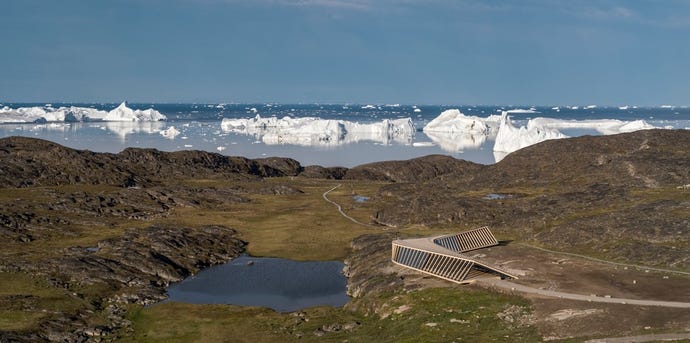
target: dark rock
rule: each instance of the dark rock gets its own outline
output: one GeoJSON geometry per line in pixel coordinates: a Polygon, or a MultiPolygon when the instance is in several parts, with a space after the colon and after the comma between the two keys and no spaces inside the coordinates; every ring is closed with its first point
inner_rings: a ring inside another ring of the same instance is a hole
{"type": "Polygon", "coordinates": [[[349,169],[342,167],[325,167],[313,165],[304,168],[304,170],[299,175],[307,178],[326,179],[333,179],[338,180],[342,179],[345,175],[349,169]]]}
{"type": "Polygon", "coordinates": [[[482,168],[482,165],[441,155],[432,155],[404,161],[396,161],[376,162],[355,167],[348,170],[343,179],[358,180],[386,181],[393,182],[418,182],[430,180],[440,176],[452,173],[456,175],[475,172],[482,168]]]}
{"type": "Polygon", "coordinates": [[[118,154],[96,153],[85,150],[75,150],[44,140],[22,137],[10,137],[0,139],[0,187],[18,187],[59,185],[64,184],[106,184],[124,187],[136,187],[152,185],[159,179],[188,178],[212,178],[221,175],[239,175],[264,177],[287,176],[295,176],[303,170],[297,161],[286,158],[268,158],[253,160],[241,157],[230,157],[203,151],[188,151],[164,152],[153,149],[128,148],[118,154]]]}

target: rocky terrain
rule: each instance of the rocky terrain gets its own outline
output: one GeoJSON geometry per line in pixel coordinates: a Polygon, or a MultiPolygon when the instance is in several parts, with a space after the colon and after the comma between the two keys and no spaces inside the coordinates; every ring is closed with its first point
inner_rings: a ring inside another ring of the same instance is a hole
{"type": "Polygon", "coordinates": [[[509,235],[531,240],[552,247],[586,251],[623,261],[675,267],[686,270],[690,268],[690,234],[690,193],[687,188],[690,181],[690,133],[686,130],[652,130],[619,135],[576,138],[545,142],[517,151],[494,165],[473,167],[443,174],[420,182],[396,183],[381,188],[379,195],[389,203],[374,214],[374,222],[393,227],[400,227],[411,224],[434,225],[460,225],[468,227],[488,225],[509,235]]]}
{"type": "MultiPolygon", "coordinates": [[[[241,253],[245,243],[234,237],[236,232],[229,228],[217,226],[197,229],[153,227],[127,232],[121,237],[100,241],[95,247],[74,247],[63,249],[59,257],[38,261],[4,261],[4,271],[29,273],[35,277],[46,279],[53,287],[72,291],[65,300],[71,302],[88,302],[73,311],[56,311],[32,331],[0,332],[0,342],[35,342],[46,341],[77,342],[89,340],[100,341],[100,337],[114,337],[127,334],[131,330],[131,323],[125,318],[128,304],[146,305],[165,299],[165,286],[196,273],[201,269],[214,264],[225,262],[241,253]]],[[[34,297],[7,298],[0,297],[0,303],[8,307],[29,308],[38,306],[34,297]]]]}
{"type": "MultiPolygon", "coordinates": [[[[455,230],[487,225],[503,237],[510,237],[542,246],[621,261],[689,271],[690,257],[690,130],[652,130],[612,136],[586,137],[543,142],[511,154],[499,163],[486,166],[442,156],[429,156],[406,161],[379,162],[353,168],[306,166],[287,158],[248,159],[198,151],[165,152],[131,148],[117,154],[74,150],[44,140],[15,137],[0,140],[0,282],[23,291],[0,290],[0,325],[6,312],[11,316],[28,309],[41,315],[25,321],[36,325],[0,330],[0,342],[29,341],[107,341],[127,334],[131,328],[126,317],[129,306],[150,304],[163,298],[167,283],[181,280],[209,265],[225,262],[243,251],[246,243],[239,239],[236,230],[222,225],[181,225],[166,219],[175,211],[223,211],[234,204],[252,204],[253,195],[292,195],[304,193],[289,178],[367,182],[379,189],[370,201],[370,220],[375,228],[396,228],[403,232],[407,227],[455,230]],[[262,182],[276,177],[280,182],[262,182]]],[[[366,235],[353,241],[348,262],[349,292],[357,297],[428,287],[430,281],[388,270],[387,250],[381,248],[403,234],[366,235]],[[375,266],[360,261],[374,256],[375,266]],[[382,272],[372,277],[371,270],[382,272]]],[[[356,312],[385,314],[385,306],[370,301],[354,301],[347,306],[356,312]]]]}

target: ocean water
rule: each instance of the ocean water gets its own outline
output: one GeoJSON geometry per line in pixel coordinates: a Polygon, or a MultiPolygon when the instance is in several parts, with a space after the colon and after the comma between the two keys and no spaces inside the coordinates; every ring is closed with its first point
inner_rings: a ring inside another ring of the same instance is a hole
{"type": "MultiPolygon", "coordinates": [[[[432,154],[442,154],[483,164],[491,164],[497,162],[493,152],[493,138],[485,136],[427,136],[421,129],[446,109],[458,109],[465,114],[483,117],[505,110],[522,109],[509,114],[515,126],[525,125],[529,119],[539,117],[573,120],[602,119],[641,120],[658,127],[690,129],[690,107],[596,107],[538,106],[534,107],[482,105],[416,105],[288,104],[146,104],[134,103],[127,106],[134,109],[155,109],[167,116],[168,120],[160,122],[99,122],[0,124],[0,137],[15,136],[26,136],[46,139],[73,148],[116,153],[128,147],[141,147],[172,151],[185,149],[210,151],[228,155],[254,158],[271,156],[292,157],[304,165],[343,166],[348,167],[376,161],[407,159],[432,154]],[[384,137],[370,137],[353,142],[346,140],[315,141],[304,145],[264,141],[261,136],[223,130],[221,123],[223,118],[254,118],[257,114],[263,117],[290,117],[294,118],[313,117],[342,120],[364,124],[376,123],[386,119],[411,118],[416,130],[412,136],[405,139],[388,139],[384,137]],[[173,126],[181,133],[173,138],[167,138],[159,133],[173,126]]],[[[68,106],[88,107],[109,111],[119,104],[53,103],[52,107],[68,106]]],[[[596,135],[601,134],[594,129],[562,129],[561,132],[569,136],[596,135]]],[[[43,106],[47,104],[1,103],[0,108],[6,106],[12,108],[43,106]]]]}

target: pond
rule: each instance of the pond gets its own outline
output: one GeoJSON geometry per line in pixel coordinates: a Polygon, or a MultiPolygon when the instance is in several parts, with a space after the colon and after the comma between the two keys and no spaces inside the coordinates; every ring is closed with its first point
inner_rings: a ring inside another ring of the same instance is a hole
{"type": "Polygon", "coordinates": [[[354,201],[358,203],[363,203],[367,202],[370,198],[366,196],[358,195],[354,195],[356,196],[353,196],[354,201]]]}
{"type": "Polygon", "coordinates": [[[229,262],[205,269],[198,274],[170,286],[167,290],[170,301],[203,304],[227,304],[268,307],[280,312],[290,312],[309,307],[325,305],[341,306],[349,301],[346,291],[346,279],[342,272],[344,264],[338,261],[315,262],[317,261],[301,262],[276,258],[257,258],[246,256],[241,256],[229,262]]]}
{"type": "Polygon", "coordinates": [[[503,199],[508,199],[513,197],[512,195],[508,194],[489,193],[483,198],[486,199],[490,200],[503,199]]]}

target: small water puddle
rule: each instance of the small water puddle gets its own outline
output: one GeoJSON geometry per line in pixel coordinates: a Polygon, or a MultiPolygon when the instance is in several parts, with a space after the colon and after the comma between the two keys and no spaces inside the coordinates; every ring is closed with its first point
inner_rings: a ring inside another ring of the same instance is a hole
{"type": "Polygon", "coordinates": [[[353,197],[354,201],[358,203],[363,203],[367,202],[370,198],[365,196],[360,195],[356,195],[354,196],[353,197]]]}
{"type": "Polygon", "coordinates": [[[508,199],[513,197],[513,195],[509,194],[502,194],[494,193],[490,193],[486,195],[485,194],[484,199],[492,200],[501,199],[508,199]]]}
{"type": "Polygon", "coordinates": [[[346,291],[346,279],[342,272],[344,264],[338,261],[315,262],[301,262],[276,258],[257,258],[246,256],[241,256],[227,263],[208,268],[196,275],[168,287],[169,301],[203,304],[227,304],[268,307],[280,312],[290,312],[309,307],[324,305],[341,306],[349,301],[346,291]]]}

